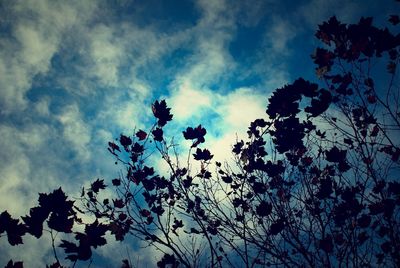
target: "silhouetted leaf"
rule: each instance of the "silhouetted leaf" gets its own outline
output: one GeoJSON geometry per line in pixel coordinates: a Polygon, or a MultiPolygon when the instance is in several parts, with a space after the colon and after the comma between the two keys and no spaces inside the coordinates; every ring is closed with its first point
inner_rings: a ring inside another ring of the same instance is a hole
{"type": "Polygon", "coordinates": [[[90,246],[97,248],[98,246],[102,246],[106,244],[107,242],[105,238],[103,237],[108,229],[108,226],[104,224],[98,222],[97,218],[92,224],[86,225],[85,230],[85,234],[87,238],[89,241],[90,246]]]}
{"type": "Polygon", "coordinates": [[[23,262],[21,261],[13,262],[13,260],[10,260],[5,267],[6,268],[23,268],[23,262]]]}
{"type": "Polygon", "coordinates": [[[28,232],[37,238],[40,238],[43,232],[43,223],[47,218],[48,217],[50,212],[42,207],[35,207],[30,209],[30,215],[28,216],[22,217],[22,218],[25,223],[27,228],[27,232],[28,232]]]}
{"type": "Polygon", "coordinates": [[[147,136],[147,133],[142,130],[139,130],[135,135],[137,136],[140,141],[145,140],[147,136]]]}
{"type": "Polygon", "coordinates": [[[170,108],[167,107],[165,100],[160,101],[160,103],[158,100],[152,104],[152,108],[153,114],[158,120],[158,125],[161,127],[163,127],[167,122],[172,120],[173,116],[170,112],[170,108]]]}
{"type": "Polygon", "coordinates": [[[233,182],[233,180],[231,176],[222,176],[221,178],[224,182],[229,184],[233,182]]]}
{"type": "Polygon", "coordinates": [[[202,149],[197,148],[196,152],[197,153],[193,154],[195,160],[202,160],[207,161],[212,159],[213,157],[213,155],[211,155],[210,151],[206,149],[200,150],[202,149]]]}
{"type": "Polygon", "coordinates": [[[269,231],[271,235],[276,235],[278,234],[284,229],[285,225],[284,220],[282,219],[278,219],[278,220],[271,224],[270,229],[270,231],[269,231]]]}
{"type": "Polygon", "coordinates": [[[166,268],[168,267],[175,268],[179,266],[179,261],[176,260],[174,255],[164,254],[163,259],[162,257],[161,261],[157,262],[157,267],[162,268],[166,268]]]}
{"type": "Polygon", "coordinates": [[[189,127],[185,130],[187,131],[183,131],[184,138],[187,140],[197,140],[193,142],[192,147],[197,147],[200,143],[204,143],[205,141],[204,137],[206,134],[207,133],[205,128],[204,128],[200,125],[195,128],[189,127]]]}
{"type": "Polygon", "coordinates": [[[5,231],[7,234],[9,244],[13,246],[20,244],[23,244],[22,237],[26,232],[26,228],[24,224],[20,224],[18,219],[13,219],[10,214],[6,211],[5,211],[0,214],[0,229],[1,233],[5,231]]]}
{"type": "MultiPolygon", "coordinates": [[[[132,143],[132,142],[131,138],[126,136],[122,134],[120,136],[120,144],[124,147],[130,146],[132,143]]],[[[115,145],[111,145],[114,143],[109,143],[109,145],[111,148],[119,151],[119,147],[118,146],[114,144],[115,145]]]]}
{"type": "Polygon", "coordinates": [[[261,201],[259,205],[256,207],[256,211],[257,215],[261,217],[265,217],[269,215],[272,211],[272,206],[271,204],[266,202],[267,201],[261,201]]]}
{"type": "Polygon", "coordinates": [[[121,184],[121,180],[116,178],[117,179],[113,179],[112,182],[112,184],[115,186],[120,186],[121,184]]]}
{"type": "Polygon", "coordinates": [[[330,150],[325,152],[326,156],[326,160],[330,162],[334,162],[337,163],[342,162],[346,160],[346,155],[347,151],[345,150],[340,150],[335,146],[330,149],[330,150]]]}
{"type": "Polygon", "coordinates": [[[91,184],[91,189],[94,193],[98,193],[100,189],[105,189],[106,187],[105,183],[104,185],[104,180],[102,179],[98,179],[91,184]]]}
{"type": "Polygon", "coordinates": [[[299,102],[301,98],[300,92],[295,89],[292,85],[286,85],[285,87],[277,89],[269,99],[269,103],[266,112],[271,119],[275,119],[278,115],[280,117],[284,117],[295,116],[299,111],[299,102]]]}
{"type": "Polygon", "coordinates": [[[114,207],[119,208],[123,208],[125,205],[122,199],[116,199],[114,200],[113,201],[114,207]]]}
{"type": "Polygon", "coordinates": [[[162,142],[163,138],[163,131],[162,129],[157,127],[158,128],[155,128],[152,132],[154,140],[157,141],[162,142]]]}
{"type": "Polygon", "coordinates": [[[305,108],[305,112],[309,113],[311,117],[316,117],[320,115],[327,110],[332,101],[332,97],[330,92],[326,90],[322,89],[319,92],[319,98],[317,99],[313,98],[311,101],[311,106],[309,106],[305,108]]]}

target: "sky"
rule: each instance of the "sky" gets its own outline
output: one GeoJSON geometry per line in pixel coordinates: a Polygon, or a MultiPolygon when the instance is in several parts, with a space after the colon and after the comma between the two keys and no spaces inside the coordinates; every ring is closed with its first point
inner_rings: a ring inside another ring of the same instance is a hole
{"type": "MultiPolygon", "coordinates": [[[[147,129],[154,121],[151,110],[151,103],[159,99],[165,99],[175,117],[166,135],[176,137],[176,141],[181,142],[181,133],[186,127],[201,124],[207,129],[206,144],[218,160],[229,159],[231,146],[238,137],[244,136],[248,123],[257,118],[264,118],[268,97],[275,89],[300,77],[316,80],[314,69],[310,56],[319,44],[314,35],[317,25],[335,14],[342,22],[355,23],[362,16],[373,16],[378,25],[400,9],[394,0],[360,0],[356,1],[320,0],[287,1],[269,0],[78,0],[0,0],[0,211],[8,210],[14,217],[25,215],[36,203],[39,192],[49,192],[60,186],[72,196],[80,191],[81,187],[97,178],[111,179],[117,176],[120,170],[107,150],[107,143],[122,133],[131,134],[136,129],[147,129]]],[[[49,258],[36,245],[40,242],[25,237],[25,246],[9,249],[3,236],[0,240],[0,267],[11,258],[29,260],[38,267],[49,258]]],[[[105,258],[126,256],[117,243],[110,243],[107,249],[98,251],[105,258]]],[[[131,249],[127,241],[122,248],[131,250],[132,256],[141,250],[131,249]]],[[[143,254],[142,261],[151,264],[155,260],[143,254]]],[[[40,245],[45,245],[49,238],[42,238],[40,245]]]]}

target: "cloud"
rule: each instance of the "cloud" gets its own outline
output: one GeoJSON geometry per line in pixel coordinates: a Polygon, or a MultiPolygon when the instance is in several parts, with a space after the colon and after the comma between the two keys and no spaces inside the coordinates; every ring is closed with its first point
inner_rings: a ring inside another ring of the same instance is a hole
{"type": "Polygon", "coordinates": [[[90,14],[93,9],[93,5],[85,4],[69,5],[61,1],[36,1],[15,1],[4,10],[1,15],[7,14],[10,31],[7,36],[0,38],[0,44],[2,48],[0,51],[0,75],[2,78],[2,97],[0,102],[2,114],[8,114],[14,111],[26,109],[27,105],[26,93],[30,90],[31,83],[36,75],[48,72],[51,64],[51,60],[58,49],[61,42],[62,34],[75,24],[83,23],[86,16],[90,18],[90,14]]]}
{"type": "Polygon", "coordinates": [[[212,93],[208,91],[202,90],[198,90],[193,88],[189,81],[185,81],[179,86],[177,91],[173,93],[173,94],[170,98],[169,104],[173,109],[174,114],[174,118],[178,120],[185,120],[191,117],[198,115],[200,109],[204,108],[205,109],[210,108],[212,102],[211,101],[212,93]]]}
{"type": "Polygon", "coordinates": [[[61,114],[57,116],[57,117],[63,128],[63,139],[71,144],[77,154],[77,158],[83,161],[87,161],[90,157],[90,153],[87,146],[91,140],[90,132],[91,132],[89,127],[82,119],[78,106],[76,105],[71,105],[64,108],[61,114]]]}
{"type": "Polygon", "coordinates": [[[283,54],[288,54],[288,44],[301,30],[300,26],[295,28],[289,21],[277,16],[273,16],[272,22],[271,26],[266,33],[265,40],[267,44],[271,49],[270,53],[277,53],[279,56],[283,54]]]}

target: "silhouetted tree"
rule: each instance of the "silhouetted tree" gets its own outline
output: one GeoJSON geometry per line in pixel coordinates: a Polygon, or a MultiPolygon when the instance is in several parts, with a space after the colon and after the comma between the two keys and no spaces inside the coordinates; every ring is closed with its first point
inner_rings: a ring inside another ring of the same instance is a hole
{"type": "MultiPolygon", "coordinates": [[[[84,189],[79,200],[69,201],[60,188],[52,193],[39,195],[39,206],[31,209],[30,215],[22,217],[22,224],[4,211],[0,216],[0,233],[6,232],[10,245],[19,245],[25,232],[40,238],[45,221],[51,232],[73,233],[76,241],[61,240],[61,245],[70,261],[89,260],[92,254],[92,249],[106,244],[105,233],[110,232],[121,242],[127,234],[143,240],[166,254],[158,263],[158,267],[245,267],[268,266],[303,267],[400,267],[400,184],[399,180],[400,136],[399,86],[398,73],[400,34],[394,35],[386,28],[380,29],[372,25],[372,18],[361,18],[357,24],[343,24],[333,17],[319,26],[316,37],[325,44],[312,55],[320,83],[313,83],[300,78],[290,84],[275,90],[268,101],[265,118],[255,119],[249,126],[247,140],[238,140],[233,146],[234,163],[212,163],[213,152],[203,147],[207,131],[201,125],[189,127],[183,131],[183,138],[192,142],[184,162],[175,143],[164,135],[168,130],[165,126],[174,118],[164,99],[151,105],[156,122],[148,131],[139,130],[132,136],[121,135],[115,142],[110,142],[108,149],[125,168],[125,173],[111,182],[116,191],[114,199],[103,198],[101,192],[107,187],[104,180],[98,179],[84,189]],[[150,160],[154,150],[158,151],[170,170],[166,174],[159,173],[150,160]],[[84,232],[73,232],[74,223],[83,224],[77,214],[88,214],[95,217],[95,221],[85,225],[84,232]]],[[[394,15],[388,20],[395,26],[399,21],[399,17],[394,15]]],[[[22,263],[10,261],[6,267],[21,267],[22,263]]],[[[61,267],[53,244],[56,263],[50,267],[61,267]]]]}

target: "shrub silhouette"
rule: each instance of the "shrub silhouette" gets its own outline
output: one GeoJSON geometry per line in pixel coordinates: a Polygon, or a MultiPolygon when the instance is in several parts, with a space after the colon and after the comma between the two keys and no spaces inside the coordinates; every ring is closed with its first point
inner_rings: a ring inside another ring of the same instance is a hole
{"type": "MultiPolygon", "coordinates": [[[[127,234],[142,239],[166,254],[156,265],[160,267],[220,267],[224,266],[241,267],[268,266],[303,267],[368,267],[373,266],[400,267],[400,227],[399,214],[400,198],[399,165],[400,149],[398,137],[400,126],[398,71],[400,36],[374,26],[372,18],[361,18],[357,24],[344,24],[333,17],[318,26],[316,37],[324,43],[323,48],[317,48],[312,58],[316,66],[316,72],[325,87],[300,78],[289,84],[275,90],[268,101],[265,118],[257,119],[250,123],[247,140],[236,141],[232,148],[235,164],[212,162],[212,149],[202,148],[207,132],[201,125],[189,127],[182,132],[184,139],[192,141],[185,161],[179,161],[176,145],[165,138],[166,125],[174,118],[164,99],[153,103],[152,107],[155,123],[148,131],[140,130],[131,136],[121,135],[116,142],[110,142],[108,149],[126,169],[124,175],[111,181],[112,186],[107,186],[101,178],[82,191],[81,198],[71,201],[60,188],[49,194],[39,194],[39,206],[31,209],[29,215],[22,217],[22,222],[14,218],[6,211],[0,215],[0,233],[4,233],[12,247],[23,242],[22,238],[26,233],[41,238],[45,222],[51,232],[72,233],[75,241],[62,240],[58,246],[64,249],[67,258],[74,263],[91,259],[93,249],[107,244],[104,235],[109,232],[122,242],[127,234]],[[169,174],[161,175],[149,164],[148,156],[155,147],[169,168],[169,174]],[[102,198],[102,191],[107,187],[114,187],[116,195],[112,200],[102,198]],[[79,214],[88,214],[97,218],[92,223],[82,223],[79,214]],[[84,233],[73,231],[74,224],[85,224],[84,233]],[[386,67],[386,74],[380,73],[386,67]]],[[[53,240],[55,263],[49,267],[62,267],[57,256],[53,240]]],[[[400,18],[393,14],[388,21],[394,25],[398,24],[400,18]]],[[[10,261],[6,267],[22,267],[22,263],[10,261]]],[[[130,267],[130,263],[124,259],[122,267],[130,267]]]]}

